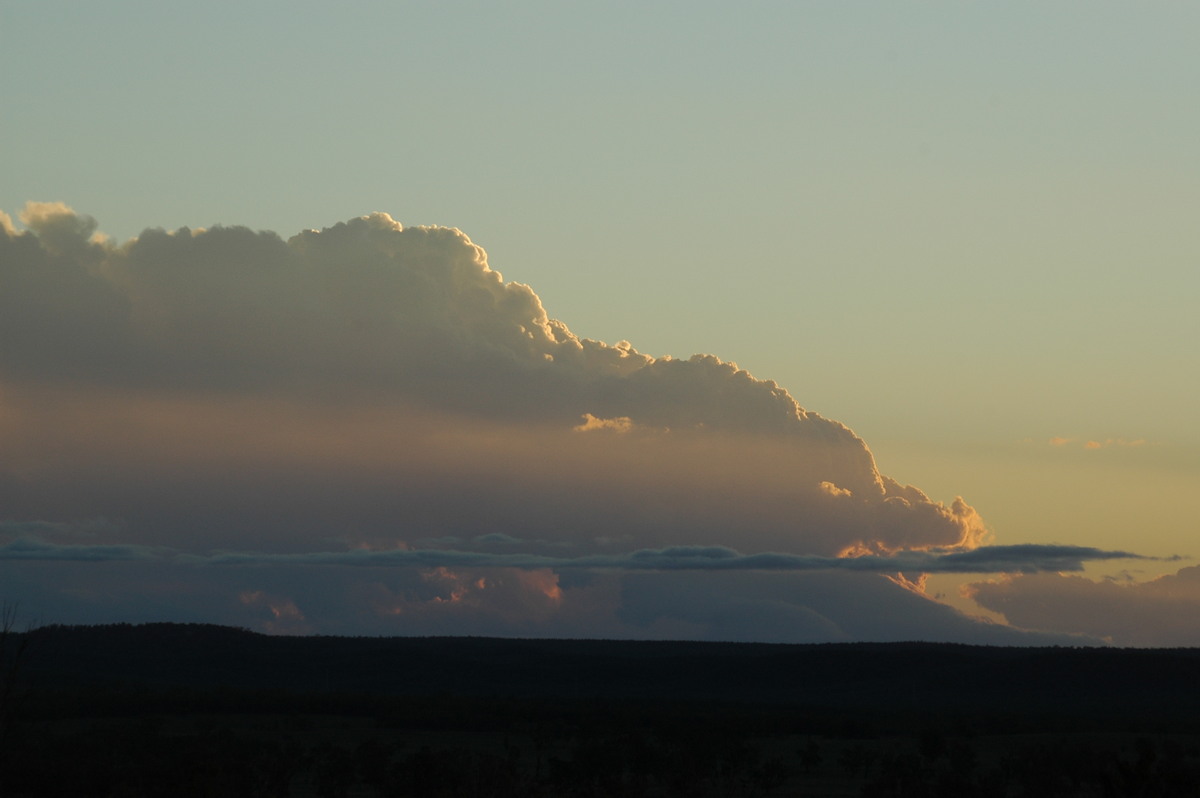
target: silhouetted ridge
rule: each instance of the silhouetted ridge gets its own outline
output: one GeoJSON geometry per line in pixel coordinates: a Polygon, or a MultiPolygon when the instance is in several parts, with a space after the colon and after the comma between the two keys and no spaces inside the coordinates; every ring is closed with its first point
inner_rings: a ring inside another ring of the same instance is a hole
{"type": "Polygon", "coordinates": [[[1200,710],[1194,686],[1200,682],[1200,649],[1013,648],[927,643],[793,645],[695,642],[456,638],[277,637],[216,625],[155,623],[142,625],[52,626],[31,631],[26,668],[44,688],[118,685],[197,690],[263,690],[391,696],[453,695],[541,698],[632,698],[851,708],[948,708],[956,711],[1027,710],[1085,711],[1102,706],[1109,712],[1200,710]]]}

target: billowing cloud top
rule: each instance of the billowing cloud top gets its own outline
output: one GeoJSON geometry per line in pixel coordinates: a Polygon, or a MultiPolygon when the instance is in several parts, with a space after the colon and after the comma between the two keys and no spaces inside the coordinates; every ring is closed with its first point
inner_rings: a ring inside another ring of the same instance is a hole
{"type": "MultiPolygon", "coordinates": [[[[714,489],[732,479],[776,506],[777,515],[759,524],[772,545],[824,553],[853,546],[875,551],[928,546],[974,546],[984,531],[975,513],[961,501],[947,508],[880,475],[865,444],[843,425],[802,409],[785,390],[707,354],[684,360],[648,357],[623,342],[615,346],[575,336],[563,323],[549,318],[534,292],[489,268],[484,251],[458,230],[433,227],[405,228],[381,212],[282,240],[275,235],[236,228],[147,232],[119,246],[93,236],[97,224],[61,205],[31,204],[20,217],[29,232],[4,231],[0,248],[0,370],[15,402],[61,385],[93,392],[96,412],[110,413],[151,401],[160,416],[200,393],[226,402],[359,403],[394,406],[401,412],[463,417],[454,426],[477,424],[523,436],[526,448],[546,447],[549,460],[572,460],[554,482],[586,492],[589,468],[644,470],[626,489],[657,493],[669,514],[654,526],[670,525],[695,515],[680,504],[704,504],[703,493],[683,497],[684,483],[714,489]],[[626,433],[626,440],[581,440],[604,431],[626,433]],[[698,469],[694,457],[708,453],[708,464],[698,469]]],[[[716,510],[732,531],[757,514],[754,506],[716,510]]],[[[478,440],[458,442],[465,459],[486,460],[478,440]]],[[[244,427],[252,410],[238,407],[244,427]]]]}
{"type": "Polygon", "coordinates": [[[370,389],[396,397],[498,417],[534,418],[574,424],[584,412],[599,418],[626,417],[650,427],[716,427],[847,443],[850,450],[864,448],[845,427],[802,410],[784,390],[708,355],[683,361],[645,356],[624,343],[613,346],[575,336],[563,323],[550,319],[530,287],[506,282],[487,265],[485,253],[458,230],[433,227],[404,228],[382,212],[284,240],[238,227],[168,233],[154,229],[119,247],[91,237],[96,223],[60,205],[33,204],[20,216],[30,232],[4,237],[3,333],[10,342],[0,364],[8,377],[47,378],[150,387],[345,393],[370,389]]]}
{"type": "Polygon", "coordinates": [[[429,550],[472,553],[476,560],[428,559],[446,585],[456,561],[524,569],[519,589],[564,598],[528,573],[554,574],[566,563],[634,563],[638,551],[721,550],[723,566],[769,562],[753,555],[811,555],[804,568],[820,567],[821,558],[925,551],[945,556],[979,547],[987,532],[977,513],[960,498],[948,506],[880,474],[866,445],[845,426],[802,408],[784,389],[708,354],[680,360],[578,337],[547,314],[535,292],[489,268],[484,251],[455,228],[404,227],[381,212],[289,238],[239,227],[146,232],[120,244],[95,234],[96,222],[59,204],[30,203],[19,217],[24,229],[0,217],[0,415],[0,497],[10,530],[41,521],[43,533],[0,539],[10,553],[76,562],[104,560],[101,550],[189,552],[206,562],[335,562],[329,551],[429,550]],[[63,529],[91,518],[87,541],[63,529]],[[62,546],[87,545],[79,557],[64,556],[62,546]]]}

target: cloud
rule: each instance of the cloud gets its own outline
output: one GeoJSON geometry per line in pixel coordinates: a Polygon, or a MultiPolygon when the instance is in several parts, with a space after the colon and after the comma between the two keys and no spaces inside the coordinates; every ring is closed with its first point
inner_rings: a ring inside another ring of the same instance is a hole
{"type": "MultiPolygon", "coordinates": [[[[24,576],[19,585],[65,611],[71,606],[51,568],[96,580],[92,608],[114,595],[113,611],[135,612],[134,588],[156,567],[175,574],[183,616],[202,615],[201,600],[219,617],[326,630],[649,635],[700,621],[631,604],[658,594],[646,587],[713,578],[731,594],[713,593],[712,602],[749,607],[768,601],[749,575],[769,573],[779,612],[816,635],[834,615],[813,616],[784,586],[809,584],[878,597],[912,594],[883,573],[1072,570],[1086,560],[1133,555],[1070,547],[981,547],[990,536],[980,515],[961,498],[945,505],[878,472],[869,447],[847,427],[802,407],[781,387],[706,353],[679,360],[579,337],[547,313],[531,287],[504,280],[465,233],[445,227],[404,227],[381,212],[287,238],[237,227],[145,231],[134,240],[113,243],[97,233],[96,221],[55,203],[34,203],[0,226],[0,444],[0,503],[12,525],[0,528],[0,557],[47,574],[43,583],[24,576]],[[55,525],[89,518],[113,519],[80,542],[55,525]],[[128,586],[104,582],[120,572],[128,586]]],[[[962,635],[972,622],[954,620],[945,635],[962,635]]],[[[861,629],[839,615],[834,627],[861,629]]]]}
{"type": "MultiPolygon", "coordinates": [[[[618,528],[652,546],[680,542],[685,532],[714,543],[735,527],[751,528],[751,550],[787,541],[790,548],[830,554],[857,545],[872,551],[979,544],[986,533],[980,518],[962,501],[946,506],[879,474],[866,444],[843,425],[803,409],[781,388],[708,354],[680,360],[642,355],[626,342],[614,346],[579,338],[547,314],[530,287],[503,281],[479,248],[457,229],[403,226],[378,213],[288,239],[238,228],[146,232],[120,246],[96,239],[94,221],[58,204],[30,204],[21,216],[29,231],[0,236],[0,334],[9,345],[0,354],[4,393],[0,431],[24,478],[36,469],[35,485],[90,484],[112,517],[146,514],[146,508],[109,479],[114,454],[151,508],[168,495],[192,506],[213,503],[213,523],[238,487],[221,478],[293,496],[308,490],[303,474],[338,480],[327,471],[392,472],[417,522],[445,535],[519,531],[528,523],[559,536],[610,535],[618,528]],[[579,430],[642,433],[581,441],[579,430]],[[447,489],[469,492],[473,500],[452,508],[447,489]],[[539,479],[538,507],[529,512],[531,484],[539,479]],[[608,490],[623,491],[623,502],[613,502],[608,490]]],[[[377,498],[359,479],[360,499],[377,498]]]]}
{"type": "Polygon", "coordinates": [[[617,433],[627,433],[634,429],[633,422],[627,417],[622,417],[611,419],[602,419],[585,412],[582,423],[572,428],[577,432],[588,432],[605,431],[617,433]]]}
{"type": "Polygon", "coordinates": [[[41,541],[35,538],[22,537],[0,546],[0,560],[65,560],[78,561],[145,560],[158,559],[164,552],[150,547],[120,544],[98,545],[58,545],[41,541]]]}
{"type": "Polygon", "coordinates": [[[205,557],[192,557],[189,561],[220,565],[300,563],[349,566],[486,567],[644,571],[848,571],[884,574],[900,573],[1025,573],[1081,571],[1085,562],[1124,559],[1144,560],[1155,559],[1123,551],[1105,551],[1089,547],[1027,544],[1008,546],[988,546],[969,551],[907,551],[881,556],[834,557],[768,552],[747,555],[725,546],[676,546],[663,549],[643,549],[615,554],[594,554],[575,557],[561,557],[524,553],[517,554],[441,549],[394,549],[381,551],[358,548],[352,550],[279,554],[245,553],[221,553],[205,557]]]}
{"type": "Polygon", "coordinates": [[[1100,641],[1086,636],[1021,630],[980,621],[887,580],[865,573],[829,572],[805,574],[801,579],[778,573],[735,573],[705,574],[683,572],[657,576],[635,573],[624,579],[620,617],[629,625],[665,636],[712,640],[786,642],[818,642],[944,640],[983,645],[1097,645],[1100,641]]]}
{"type": "MultiPolygon", "coordinates": [[[[778,554],[744,555],[724,547],[683,547],[571,558],[449,550],[368,550],[268,554],[225,553],[203,556],[142,547],[58,545],[21,541],[0,547],[0,561],[17,560],[27,575],[32,564],[105,563],[124,566],[152,560],[149,570],[173,588],[151,592],[147,607],[131,608],[128,590],[148,575],[131,578],[131,572],[90,573],[69,581],[73,593],[85,584],[88,611],[118,606],[127,618],[158,610],[144,619],[207,618],[277,633],[410,634],[540,635],[799,642],[933,639],[996,645],[1093,645],[1102,641],[1093,628],[1064,625],[1074,633],[1028,631],[982,623],[929,599],[921,588],[899,573],[985,573],[1006,568],[1034,574],[1064,567],[1078,569],[1084,560],[1142,559],[1125,552],[1063,546],[993,546],[969,552],[908,552],[888,557],[826,558],[778,554]],[[214,618],[213,594],[236,595],[239,605],[214,618]]],[[[34,603],[53,608],[63,597],[43,594],[46,584],[36,584],[34,603]]],[[[509,548],[523,541],[487,539],[509,548]]]]}
{"type": "Polygon", "coordinates": [[[1032,629],[1055,629],[1090,635],[1123,646],[1200,646],[1200,566],[1191,566],[1149,581],[1122,583],[1110,580],[1096,581],[1084,577],[1045,573],[1006,577],[970,584],[968,594],[982,607],[1004,615],[1011,623],[1032,629]]]}
{"type": "Polygon", "coordinates": [[[264,630],[273,634],[299,635],[311,633],[313,629],[295,603],[289,599],[269,595],[260,590],[246,590],[239,593],[238,598],[243,605],[257,609],[264,609],[268,613],[261,625],[264,630]]]}
{"type": "Polygon", "coordinates": [[[743,571],[608,571],[495,568],[465,566],[344,568],[296,563],[282,568],[274,564],[214,568],[176,560],[154,562],[0,561],[0,580],[45,622],[70,623],[176,621],[204,621],[243,626],[276,633],[533,636],[645,639],[753,640],[796,643],[841,642],[856,640],[939,640],[992,645],[1095,645],[1101,641],[1086,636],[1027,631],[979,621],[873,573],[834,571],[792,573],[743,571]]]}
{"type": "MultiPolygon", "coordinates": [[[[96,233],[98,224],[94,218],[77,214],[62,202],[29,202],[18,216],[24,226],[38,237],[39,241],[49,253],[79,257],[94,245],[103,243],[107,237],[96,233]]],[[[13,232],[10,218],[6,226],[8,232],[13,232]]]]}
{"type": "Polygon", "coordinates": [[[165,547],[59,544],[45,541],[36,533],[60,531],[64,525],[34,522],[0,525],[0,532],[15,532],[20,536],[0,546],[0,560],[115,560],[146,559],[177,560],[195,565],[223,566],[304,565],[361,567],[478,568],[650,571],[847,571],[884,574],[907,573],[1024,573],[1082,571],[1084,562],[1158,559],[1124,551],[1109,551],[1079,546],[1030,544],[982,547],[972,550],[943,550],[904,551],[888,554],[833,557],[772,552],[745,554],[726,546],[683,546],[575,556],[531,553],[538,545],[496,532],[480,536],[467,544],[454,537],[435,542],[466,545],[472,548],[410,548],[406,545],[381,549],[363,545],[343,550],[276,553],[245,551],[204,554],[185,553],[165,547]]]}
{"type": "Polygon", "coordinates": [[[1088,440],[1080,442],[1074,438],[1056,436],[1049,439],[1049,445],[1057,448],[1066,447],[1078,443],[1079,448],[1089,451],[1112,448],[1139,448],[1149,445],[1145,439],[1108,438],[1103,440],[1088,440]]]}
{"type": "Polygon", "coordinates": [[[1146,445],[1146,441],[1142,439],[1128,440],[1119,438],[1115,439],[1110,438],[1103,441],[1089,440],[1084,445],[1084,449],[1093,450],[1116,447],[1123,448],[1138,448],[1146,445]]]}
{"type": "Polygon", "coordinates": [[[652,434],[579,434],[570,425],[524,424],[403,406],[309,404],[272,398],[221,395],[217,398],[95,391],[74,393],[16,388],[6,391],[0,429],[8,459],[0,476],[0,495],[9,513],[22,518],[103,517],[121,519],[125,541],[194,549],[290,546],[311,549],[330,539],[399,541],[411,546],[445,535],[467,539],[493,533],[572,546],[579,553],[604,551],[615,540],[625,549],[693,544],[731,544],[743,552],[779,551],[833,556],[853,546],[879,553],[901,549],[972,545],[984,534],[982,520],[961,500],[944,507],[907,488],[904,495],[860,496],[848,488],[830,490],[829,470],[842,482],[828,445],[697,430],[652,434]]]}

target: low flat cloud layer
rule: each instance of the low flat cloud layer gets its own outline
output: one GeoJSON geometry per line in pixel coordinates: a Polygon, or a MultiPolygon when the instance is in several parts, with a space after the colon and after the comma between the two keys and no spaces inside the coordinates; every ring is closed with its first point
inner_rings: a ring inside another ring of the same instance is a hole
{"type": "Polygon", "coordinates": [[[0,561],[10,596],[55,622],[199,618],[285,632],[743,638],[779,640],[924,639],[1006,642],[1076,639],[1028,633],[967,618],[919,593],[919,574],[1077,571],[1085,561],[1137,556],[1077,547],[987,546],[984,521],[962,498],[944,505],[879,473],[867,445],[845,426],[802,408],[783,388],[708,354],[674,360],[579,337],[547,314],[535,292],[489,268],[484,252],[457,229],[403,226],[381,213],[290,237],[238,228],[146,232],[121,244],[96,235],[96,222],[59,204],[30,203],[18,219],[0,218],[0,561]]]}

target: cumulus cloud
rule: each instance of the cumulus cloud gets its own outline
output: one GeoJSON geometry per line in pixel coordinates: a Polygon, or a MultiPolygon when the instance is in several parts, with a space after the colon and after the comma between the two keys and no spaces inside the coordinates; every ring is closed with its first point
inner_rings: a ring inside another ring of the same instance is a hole
{"type": "Polygon", "coordinates": [[[1010,622],[1027,628],[1064,630],[1093,636],[1121,646],[1200,646],[1200,566],[1191,566],[1146,582],[1089,579],[1085,577],[1046,573],[998,578],[968,585],[968,594],[982,607],[1004,615],[1010,622]]]}
{"type": "MultiPolygon", "coordinates": [[[[74,524],[78,518],[114,519],[84,543],[52,528],[0,527],[0,557],[15,561],[92,563],[115,572],[144,560],[168,563],[208,601],[218,587],[230,612],[293,607],[269,622],[319,630],[350,625],[354,606],[386,632],[432,628],[560,633],[650,634],[662,624],[695,622],[630,606],[654,591],[624,589],[626,576],[666,585],[669,573],[774,572],[773,586],[810,578],[852,593],[907,590],[879,573],[1071,570],[1085,560],[1132,555],[1083,549],[988,547],[985,522],[962,498],[945,505],[878,472],[870,450],[849,428],[800,406],[783,388],[709,354],[675,360],[580,337],[548,314],[531,287],[503,280],[480,247],[455,228],[405,227],[380,212],[288,238],[238,227],[147,231],[126,243],[106,240],[94,220],[55,203],[32,203],[0,228],[0,505],[12,523],[74,524]],[[321,569],[320,581],[289,581],[304,568],[321,569]]],[[[829,629],[827,612],[812,626],[806,604],[788,599],[780,612],[806,630],[829,629]]],[[[727,590],[748,590],[749,582],[729,576],[727,590]]]]}
{"type": "MultiPolygon", "coordinates": [[[[236,228],[147,232],[120,246],[97,239],[94,221],[59,204],[31,204],[20,216],[28,231],[0,236],[0,335],[9,343],[0,354],[6,400],[0,420],[7,445],[21,453],[19,469],[42,468],[46,476],[122,453],[127,467],[160,484],[164,465],[202,485],[209,460],[253,462],[256,469],[291,472],[296,458],[318,471],[331,455],[361,463],[373,437],[390,438],[397,448],[377,455],[398,472],[445,470],[445,480],[478,476],[480,463],[498,478],[454,487],[474,494],[474,508],[499,504],[499,529],[488,529],[470,506],[449,512],[456,522],[429,521],[457,532],[507,531],[525,486],[495,482],[520,482],[523,468],[571,497],[542,496],[535,517],[557,507],[569,516],[577,504],[612,529],[658,515],[650,527],[729,527],[743,516],[772,543],[788,537],[793,548],[822,552],[860,545],[874,551],[978,544],[986,533],[976,513],[961,501],[946,507],[879,474],[867,446],[846,427],[801,408],[782,388],[707,354],[681,360],[644,356],[624,341],[616,346],[579,338],[547,314],[529,286],[505,282],[460,230],[403,226],[379,213],[290,238],[236,228]],[[642,432],[638,440],[581,442],[570,432],[642,432]],[[598,495],[621,489],[628,503],[598,495]],[[727,480],[749,497],[718,489],[727,480]]],[[[593,531],[601,524],[552,512],[542,524],[593,531]]],[[[412,498],[419,516],[443,513],[444,491],[434,490],[436,510],[421,506],[424,486],[412,498]]],[[[680,542],[670,531],[647,543],[680,542]]]]}

